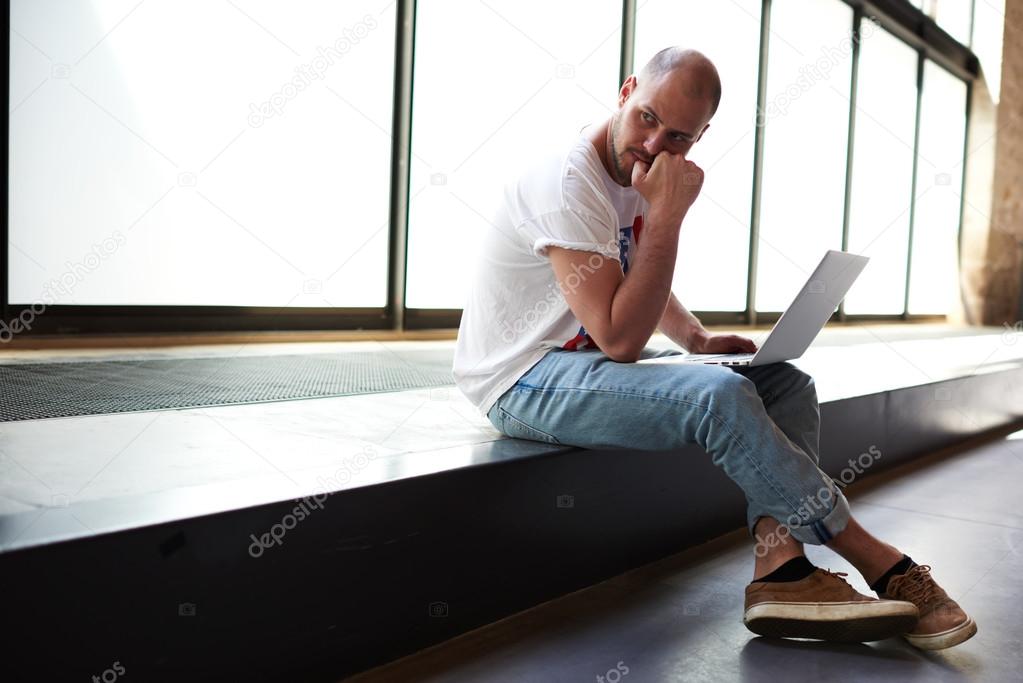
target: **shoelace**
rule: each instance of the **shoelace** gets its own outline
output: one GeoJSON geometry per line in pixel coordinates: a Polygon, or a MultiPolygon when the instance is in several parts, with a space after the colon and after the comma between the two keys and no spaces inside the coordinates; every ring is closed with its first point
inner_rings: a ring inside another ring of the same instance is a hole
{"type": "Polygon", "coordinates": [[[835,577],[839,579],[844,583],[849,584],[843,577],[849,576],[847,572],[833,572],[828,569],[818,568],[825,573],[831,576],[835,577]]]}
{"type": "Polygon", "coordinates": [[[944,597],[930,574],[931,567],[927,565],[917,565],[909,570],[906,574],[894,577],[891,581],[891,589],[890,594],[894,597],[907,599],[919,605],[925,605],[936,599],[940,599],[944,597]]]}

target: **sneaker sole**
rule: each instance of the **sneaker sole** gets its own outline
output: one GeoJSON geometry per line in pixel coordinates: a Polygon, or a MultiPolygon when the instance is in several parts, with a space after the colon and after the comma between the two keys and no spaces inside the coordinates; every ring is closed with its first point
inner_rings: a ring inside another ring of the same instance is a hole
{"type": "Polygon", "coordinates": [[[865,642],[881,640],[903,634],[916,626],[918,619],[918,610],[912,603],[900,601],[866,602],[851,601],[818,603],[768,602],[756,604],[745,611],[743,621],[748,629],[762,636],[784,638],[805,638],[841,642],[865,642]]]}
{"type": "Polygon", "coordinates": [[[952,629],[939,633],[922,636],[905,633],[903,635],[908,642],[915,647],[926,650],[938,650],[948,648],[959,644],[969,639],[977,633],[977,625],[970,617],[968,621],[952,629]]]}

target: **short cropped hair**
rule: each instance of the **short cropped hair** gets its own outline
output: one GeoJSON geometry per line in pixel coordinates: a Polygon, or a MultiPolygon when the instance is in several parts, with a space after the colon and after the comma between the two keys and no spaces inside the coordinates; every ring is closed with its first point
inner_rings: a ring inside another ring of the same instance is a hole
{"type": "Polygon", "coordinates": [[[721,94],[721,83],[716,69],[711,61],[701,53],[695,50],[672,46],[659,51],[649,60],[640,72],[642,78],[648,78],[657,79],[681,68],[693,69],[695,75],[709,90],[697,85],[698,90],[694,91],[695,96],[706,97],[712,102],[711,116],[715,113],[720,102],[721,94]]]}

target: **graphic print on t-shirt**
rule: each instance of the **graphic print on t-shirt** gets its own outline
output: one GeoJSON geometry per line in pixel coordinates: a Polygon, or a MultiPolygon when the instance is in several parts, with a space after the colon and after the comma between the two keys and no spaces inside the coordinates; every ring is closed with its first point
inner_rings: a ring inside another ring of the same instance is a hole
{"type": "MultiPolygon", "coordinates": [[[[635,216],[633,226],[624,226],[619,228],[619,252],[623,273],[627,274],[629,269],[629,259],[632,245],[638,245],[639,237],[643,227],[643,216],[635,216]]],[[[586,331],[584,326],[580,326],[579,330],[575,337],[564,344],[562,348],[566,350],[580,350],[592,348],[599,348],[593,339],[586,331]]]]}

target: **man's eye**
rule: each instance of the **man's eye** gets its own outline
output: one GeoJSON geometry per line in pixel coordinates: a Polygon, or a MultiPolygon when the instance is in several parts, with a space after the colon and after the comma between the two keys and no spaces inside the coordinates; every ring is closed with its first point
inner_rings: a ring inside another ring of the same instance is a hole
{"type": "Polygon", "coordinates": [[[650,113],[646,112],[642,112],[641,115],[644,121],[648,122],[652,122],[654,120],[653,116],[650,113]]]}

